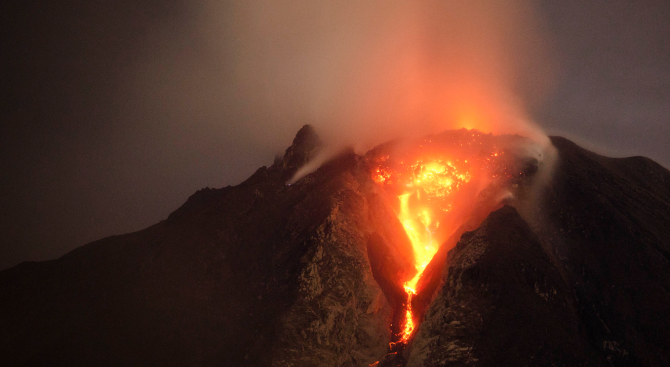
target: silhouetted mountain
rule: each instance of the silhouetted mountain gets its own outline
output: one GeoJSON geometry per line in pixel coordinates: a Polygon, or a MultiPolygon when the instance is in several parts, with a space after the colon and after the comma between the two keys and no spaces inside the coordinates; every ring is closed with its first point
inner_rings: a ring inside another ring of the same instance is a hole
{"type": "Polygon", "coordinates": [[[319,151],[321,142],[310,126],[304,126],[282,158],[268,168],[262,167],[239,186],[200,190],[162,222],[139,232],[102,239],[77,249],[54,261],[24,263],[0,273],[0,351],[3,364],[18,366],[76,366],[163,365],[186,366],[364,366],[381,360],[379,365],[436,366],[477,366],[670,365],[670,172],[647,158],[610,159],[593,154],[560,137],[551,139],[559,154],[554,173],[538,186],[537,162],[519,162],[522,175],[509,182],[514,197],[501,199],[491,190],[483,190],[471,218],[450,238],[426,270],[423,291],[414,302],[425,318],[409,345],[388,356],[389,344],[399,325],[403,295],[400,283],[415,273],[410,243],[384,191],[370,178],[368,159],[348,150],[290,186],[286,184],[296,171],[319,151]]]}

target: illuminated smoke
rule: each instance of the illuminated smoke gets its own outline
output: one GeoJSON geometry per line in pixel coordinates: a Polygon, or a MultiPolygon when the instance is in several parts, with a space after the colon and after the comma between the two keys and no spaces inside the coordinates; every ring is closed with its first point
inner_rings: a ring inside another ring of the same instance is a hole
{"type": "Polygon", "coordinates": [[[538,102],[550,84],[552,67],[546,52],[541,21],[533,2],[516,0],[486,2],[456,1],[323,1],[317,2],[290,0],[236,2],[231,4],[209,1],[202,3],[198,20],[203,34],[219,57],[224,70],[221,82],[222,106],[229,117],[243,122],[253,138],[270,144],[280,136],[292,133],[305,123],[311,123],[325,139],[335,146],[351,145],[362,151],[384,141],[400,136],[419,136],[452,128],[467,127],[495,133],[518,133],[536,138],[543,135],[531,122],[526,112],[526,104],[538,102]]]}

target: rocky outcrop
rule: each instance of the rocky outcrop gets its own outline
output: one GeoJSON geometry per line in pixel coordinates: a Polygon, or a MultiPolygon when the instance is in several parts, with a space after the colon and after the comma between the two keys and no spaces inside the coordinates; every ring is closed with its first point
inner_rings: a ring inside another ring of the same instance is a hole
{"type": "Polygon", "coordinates": [[[286,151],[283,157],[279,163],[281,162],[282,171],[292,175],[297,170],[308,162],[318,154],[323,144],[319,136],[318,136],[311,125],[305,125],[299,130],[294,139],[293,143],[286,151]]]}

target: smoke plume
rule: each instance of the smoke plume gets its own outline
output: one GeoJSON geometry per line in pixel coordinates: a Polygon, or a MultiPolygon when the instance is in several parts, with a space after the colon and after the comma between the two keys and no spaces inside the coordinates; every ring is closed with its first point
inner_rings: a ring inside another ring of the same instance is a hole
{"type": "Polygon", "coordinates": [[[210,36],[225,65],[225,104],[234,118],[251,123],[259,140],[268,140],[279,130],[287,129],[292,133],[302,124],[311,122],[326,140],[335,145],[351,145],[360,150],[392,138],[432,133],[451,128],[475,128],[492,133],[519,133],[539,139],[542,134],[525,113],[527,103],[537,103],[551,82],[551,69],[545,46],[541,21],[533,2],[520,0],[483,2],[461,1],[326,1],[314,2],[290,0],[239,2],[223,5],[217,2],[205,2],[202,9],[204,33],[210,36]]]}

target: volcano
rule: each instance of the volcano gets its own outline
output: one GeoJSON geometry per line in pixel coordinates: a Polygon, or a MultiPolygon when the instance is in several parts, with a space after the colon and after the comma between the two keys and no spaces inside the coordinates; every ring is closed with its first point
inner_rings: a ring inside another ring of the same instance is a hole
{"type": "Polygon", "coordinates": [[[304,126],[284,154],[237,186],[199,190],[165,220],[141,231],[98,240],[49,262],[26,262],[0,273],[0,354],[4,365],[31,366],[466,366],[670,366],[670,171],[645,157],[609,158],[592,153],[561,137],[552,137],[544,148],[521,136],[485,134],[467,130],[448,131],[419,139],[403,139],[382,144],[363,155],[345,150],[302,178],[294,174],[321,151],[322,143],[312,127],[304,126]]]}

